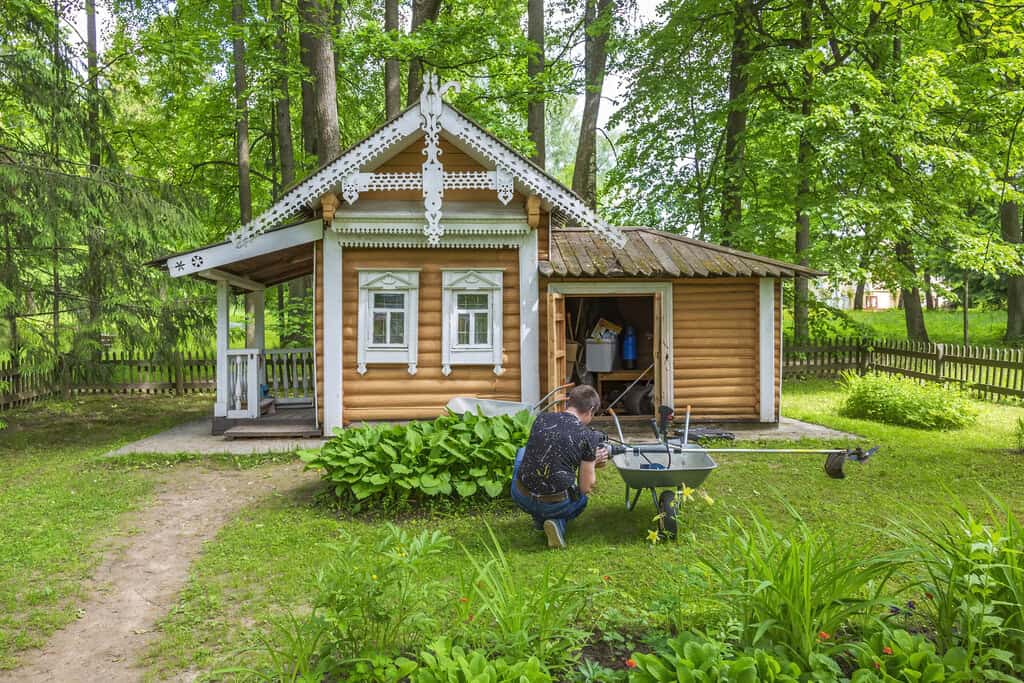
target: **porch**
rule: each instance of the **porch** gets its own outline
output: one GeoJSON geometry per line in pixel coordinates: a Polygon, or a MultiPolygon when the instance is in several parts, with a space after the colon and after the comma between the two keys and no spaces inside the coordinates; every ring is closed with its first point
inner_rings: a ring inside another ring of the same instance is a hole
{"type": "Polygon", "coordinates": [[[223,414],[219,414],[220,386],[218,381],[218,402],[215,406],[212,434],[230,438],[317,438],[323,433],[316,414],[315,367],[314,351],[312,347],[261,350],[258,346],[236,349],[227,349],[225,355],[227,362],[227,394],[223,414]]]}

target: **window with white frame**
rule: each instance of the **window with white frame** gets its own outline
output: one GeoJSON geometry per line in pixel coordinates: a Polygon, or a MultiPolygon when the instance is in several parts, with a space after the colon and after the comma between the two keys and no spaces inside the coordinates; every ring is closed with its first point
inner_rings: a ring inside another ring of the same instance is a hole
{"type": "Polygon", "coordinates": [[[454,365],[492,365],[495,374],[502,375],[502,272],[498,270],[472,270],[444,270],[442,274],[443,297],[442,304],[442,373],[447,376],[454,365]]]}
{"type": "Polygon", "coordinates": [[[407,364],[409,374],[416,374],[418,331],[417,317],[418,307],[419,272],[414,270],[360,270],[359,275],[359,297],[357,372],[365,374],[369,364],[407,364]]]}

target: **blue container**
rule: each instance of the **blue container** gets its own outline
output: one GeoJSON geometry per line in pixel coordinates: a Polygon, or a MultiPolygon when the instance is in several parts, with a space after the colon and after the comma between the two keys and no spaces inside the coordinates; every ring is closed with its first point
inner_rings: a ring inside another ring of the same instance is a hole
{"type": "Polygon", "coordinates": [[[622,341],[621,353],[624,369],[635,369],[637,357],[636,336],[634,328],[628,325],[625,329],[622,341]]]}

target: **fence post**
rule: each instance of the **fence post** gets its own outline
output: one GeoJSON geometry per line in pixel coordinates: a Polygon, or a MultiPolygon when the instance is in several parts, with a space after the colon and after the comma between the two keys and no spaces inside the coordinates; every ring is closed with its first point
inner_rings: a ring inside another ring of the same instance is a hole
{"type": "Polygon", "coordinates": [[[944,344],[940,343],[935,344],[936,349],[935,372],[936,381],[941,383],[944,382],[944,358],[945,354],[944,349],[944,344]]]}
{"type": "Polygon", "coordinates": [[[862,337],[858,342],[857,355],[858,353],[858,374],[862,376],[866,375],[868,371],[869,361],[870,347],[867,340],[862,337]]]}
{"type": "Polygon", "coordinates": [[[175,395],[181,397],[184,393],[183,360],[181,351],[174,351],[172,354],[173,367],[175,384],[175,395]]]}

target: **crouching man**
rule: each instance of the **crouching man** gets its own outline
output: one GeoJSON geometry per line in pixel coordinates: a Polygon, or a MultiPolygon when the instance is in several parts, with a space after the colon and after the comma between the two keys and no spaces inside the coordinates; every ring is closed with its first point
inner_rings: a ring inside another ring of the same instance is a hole
{"type": "Polygon", "coordinates": [[[608,450],[599,446],[604,439],[604,435],[588,426],[600,406],[600,399],[594,388],[582,384],[570,392],[565,411],[539,414],[536,418],[526,445],[517,458],[511,489],[512,498],[523,510],[532,515],[535,529],[544,531],[550,548],[565,548],[566,523],[580,515],[588,503],[587,494],[593,490],[596,480],[595,468],[607,464],[608,450]]]}

